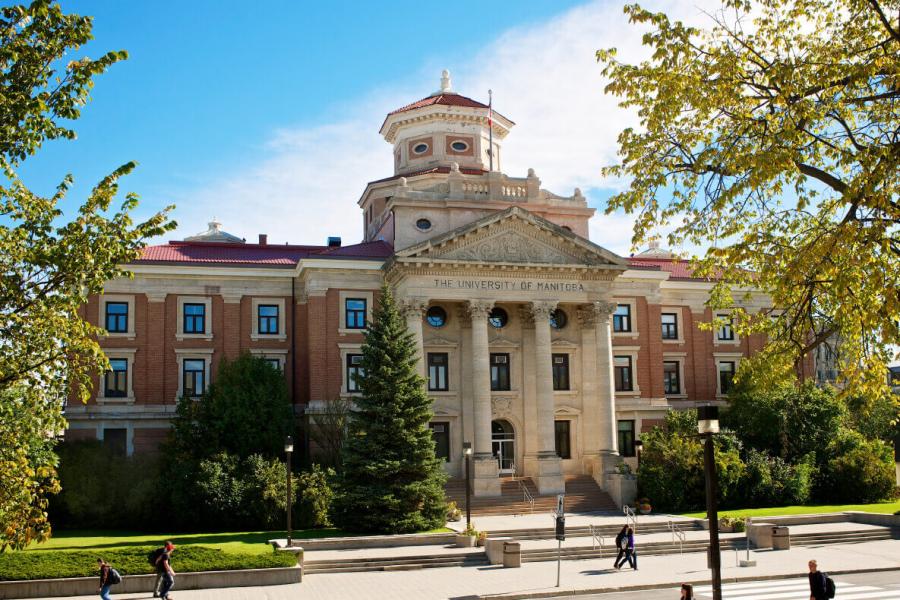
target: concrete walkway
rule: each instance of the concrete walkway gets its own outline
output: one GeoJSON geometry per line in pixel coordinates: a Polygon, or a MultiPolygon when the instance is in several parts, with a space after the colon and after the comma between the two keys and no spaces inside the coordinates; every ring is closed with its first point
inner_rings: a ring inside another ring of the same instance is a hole
{"type": "MultiPolygon", "coordinates": [[[[227,600],[250,599],[285,600],[344,600],[357,599],[386,600],[467,599],[487,595],[499,595],[510,598],[547,595],[610,591],[637,586],[658,586],[675,588],[682,582],[709,583],[705,552],[680,555],[640,557],[639,571],[613,571],[608,561],[586,560],[562,561],[562,587],[556,588],[556,562],[525,563],[520,569],[505,569],[495,566],[473,567],[453,567],[412,571],[308,575],[303,583],[283,586],[184,591],[173,590],[173,597],[182,600],[227,600]]],[[[894,539],[860,544],[830,545],[818,547],[796,547],[787,551],[754,551],[751,556],[758,562],[756,567],[743,568],[735,566],[734,552],[723,553],[723,579],[748,578],[755,580],[805,574],[807,561],[812,558],[817,559],[821,569],[830,573],[861,571],[868,569],[900,569],[900,545],[894,539]]],[[[144,595],[126,594],[114,596],[121,598],[150,598],[150,593],[144,595]]]]}

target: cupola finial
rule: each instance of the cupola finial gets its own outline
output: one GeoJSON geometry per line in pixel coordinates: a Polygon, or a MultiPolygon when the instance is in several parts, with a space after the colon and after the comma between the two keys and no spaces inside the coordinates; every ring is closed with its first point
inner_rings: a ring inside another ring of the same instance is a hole
{"type": "Polygon", "coordinates": [[[452,93],[452,86],[450,74],[449,70],[443,69],[441,76],[441,87],[440,89],[441,93],[452,93]]]}

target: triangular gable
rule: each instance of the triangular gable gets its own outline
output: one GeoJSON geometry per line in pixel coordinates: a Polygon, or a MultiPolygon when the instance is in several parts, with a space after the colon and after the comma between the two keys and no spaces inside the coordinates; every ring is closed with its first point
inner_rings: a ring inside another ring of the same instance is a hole
{"type": "Polygon", "coordinates": [[[593,243],[518,206],[514,206],[396,253],[398,259],[410,258],[429,259],[438,262],[475,262],[570,265],[589,265],[624,270],[628,265],[625,259],[593,243]]]}

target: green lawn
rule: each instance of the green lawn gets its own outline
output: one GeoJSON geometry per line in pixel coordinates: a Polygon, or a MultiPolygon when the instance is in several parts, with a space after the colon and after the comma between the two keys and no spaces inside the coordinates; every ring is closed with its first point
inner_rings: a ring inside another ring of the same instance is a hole
{"type": "MultiPolygon", "coordinates": [[[[138,546],[158,546],[168,539],[177,545],[191,545],[217,549],[230,554],[263,554],[272,552],[272,548],[266,542],[270,539],[287,537],[284,531],[205,533],[175,534],[152,534],[124,531],[80,530],[58,530],[47,542],[32,545],[27,551],[77,550],[82,549],[102,550],[107,549],[122,549],[138,546]]],[[[362,535],[333,528],[293,531],[293,539],[308,539],[362,535]]],[[[440,528],[425,533],[451,532],[452,530],[445,528],[440,528]]]]}
{"type": "MultiPolygon", "coordinates": [[[[805,505],[765,508],[737,509],[720,511],[719,516],[740,517],[760,517],[827,513],[853,511],[887,514],[893,514],[900,511],[900,500],[895,502],[855,505],[805,505]]],[[[681,513],[684,517],[706,518],[706,511],[690,513],[681,513]]]]}

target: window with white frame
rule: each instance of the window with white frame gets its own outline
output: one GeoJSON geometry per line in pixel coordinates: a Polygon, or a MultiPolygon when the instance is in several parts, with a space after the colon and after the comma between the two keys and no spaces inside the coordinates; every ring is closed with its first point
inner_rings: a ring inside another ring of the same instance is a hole
{"type": "Polygon", "coordinates": [[[427,355],[428,379],[428,391],[449,391],[449,380],[448,371],[449,355],[445,352],[429,352],[427,355]]]}
{"type": "Polygon", "coordinates": [[[346,388],[348,392],[355,393],[360,391],[360,380],[365,376],[365,371],[362,365],[363,354],[354,354],[348,353],[346,356],[346,388]]]}
{"type": "Polygon", "coordinates": [[[614,357],[614,369],[615,391],[634,391],[633,372],[633,363],[631,355],[618,355],[614,357]]]}
{"type": "Polygon", "coordinates": [[[128,359],[124,358],[109,358],[110,368],[105,374],[104,381],[104,396],[107,398],[126,398],[129,394],[128,378],[129,376],[128,359]]]}
{"type": "Polygon", "coordinates": [[[720,361],[718,364],[719,390],[720,394],[724,395],[729,393],[733,386],[733,381],[736,370],[736,361],[720,361]]]}
{"type": "Polygon", "coordinates": [[[552,356],[552,365],[553,387],[554,391],[563,391],[570,390],[569,361],[569,355],[564,353],[554,353],[552,356]]]}
{"type": "Polygon", "coordinates": [[[668,395],[674,395],[681,394],[681,386],[680,365],[680,361],[667,361],[669,360],[663,362],[663,371],[664,393],[668,395]]]}
{"type": "Polygon", "coordinates": [[[679,340],[678,321],[678,314],[669,312],[667,313],[662,313],[661,316],[662,340],[679,340]]]}
{"type": "Polygon", "coordinates": [[[104,294],[99,297],[99,309],[98,324],[106,330],[106,335],[110,337],[125,337],[131,340],[135,335],[135,303],[133,295],[115,294],[104,294]]]}
{"type": "Polygon", "coordinates": [[[716,317],[718,321],[723,321],[717,331],[717,341],[735,341],[735,334],[733,328],[733,317],[726,314],[719,314],[716,317]]]}
{"type": "Polygon", "coordinates": [[[190,398],[198,398],[205,392],[206,386],[206,359],[186,358],[182,362],[182,388],[183,396],[190,398]]]}
{"type": "Polygon", "coordinates": [[[616,310],[613,316],[613,332],[632,332],[632,304],[617,304],[616,310]]]}

